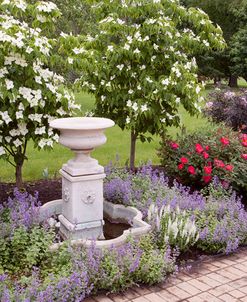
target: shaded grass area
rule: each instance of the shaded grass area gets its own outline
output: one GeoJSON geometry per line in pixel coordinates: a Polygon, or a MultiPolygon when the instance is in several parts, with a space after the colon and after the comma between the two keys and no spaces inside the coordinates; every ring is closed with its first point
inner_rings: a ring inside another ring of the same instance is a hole
{"type": "MultiPolygon", "coordinates": [[[[28,161],[24,162],[23,177],[25,181],[37,180],[43,178],[43,170],[47,168],[48,170],[48,177],[51,178],[59,176],[59,170],[64,163],[73,156],[71,151],[59,145],[55,145],[53,150],[49,151],[39,151],[33,148],[32,141],[28,145],[27,153],[28,161]]],[[[128,161],[130,145],[130,134],[128,130],[122,131],[117,125],[116,127],[106,130],[107,139],[108,139],[107,143],[95,151],[94,151],[92,155],[99,160],[100,164],[105,166],[111,161],[115,161],[116,155],[119,159],[119,163],[123,165],[128,161]]],[[[150,160],[153,164],[159,164],[159,159],[157,155],[157,150],[159,146],[160,137],[154,135],[151,143],[146,142],[146,143],[137,142],[136,155],[136,165],[139,165],[150,160]]],[[[189,132],[205,127],[210,127],[210,123],[206,119],[201,116],[196,117],[192,117],[181,107],[180,113],[182,118],[182,122],[189,132]]],[[[0,160],[0,182],[14,182],[14,168],[2,160],[0,160]]],[[[79,93],[76,96],[77,102],[81,104],[83,113],[91,111],[94,105],[94,98],[90,95],[79,93]]],[[[177,134],[180,130],[171,126],[167,132],[175,138],[177,134]]]]}

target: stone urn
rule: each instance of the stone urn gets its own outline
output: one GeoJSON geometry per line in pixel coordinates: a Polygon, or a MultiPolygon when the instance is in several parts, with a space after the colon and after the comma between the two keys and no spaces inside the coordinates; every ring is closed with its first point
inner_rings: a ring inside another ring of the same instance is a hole
{"type": "Polygon", "coordinates": [[[59,142],[64,146],[70,149],[75,153],[75,157],[64,164],[60,172],[62,176],[62,200],[63,198],[62,213],[59,217],[60,225],[60,235],[65,239],[97,239],[103,236],[103,180],[105,176],[103,167],[99,165],[96,159],[91,158],[90,153],[96,148],[102,145],[106,142],[106,137],[104,134],[104,130],[115,125],[111,119],[92,117],[73,117],[71,118],[64,118],[53,120],[50,124],[51,127],[60,130],[60,135],[59,142]]]}

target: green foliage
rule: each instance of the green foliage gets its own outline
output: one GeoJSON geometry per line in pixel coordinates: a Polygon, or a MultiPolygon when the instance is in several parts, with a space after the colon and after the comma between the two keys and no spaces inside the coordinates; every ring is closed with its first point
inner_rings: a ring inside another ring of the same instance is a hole
{"type": "MultiPolygon", "coordinates": [[[[201,229],[200,240],[196,243],[197,247],[205,251],[212,253],[218,253],[223,252],[228,253],[235,249],[239,244],[246,244],[247,240],[246,226],[244,222],[246,218],[246,214],[242,207],[239,203],[239,201],[231,204],[231,195],[228,200],[230,207],[226,205],[225,197],[222,195],[216,199],[212,199],[212,196],[209,197],[204,211],[197,211],[195,214],[197,227],[201,229]]],[[[220,189],[221,193],[223,191],[220,189]]]]}
{"type": "Polygon", "coordinates": [[[71,252],[72,250],[68,243],[64,243],[57,251],[52,251],[48,250],[46,254],[46,256],[40,264],[41,270],[41,275],[46,278],[50,274],[57,276],[62,275],[64,276],[73,270],[72,267],[72,254],[71,252]]]}
{"type": "MultiPolygon", "coordinates": [[[[197,0],[184,0],[185,5],[189,7],[197,7],[203,10],[208,14],[210,18],[215,24],[219,24],[222,29],[224,38],[228,44],[235,33],[237,29],[238,25],[235,17],[231,9],[232,5],[236,4],[239,0],[230,1],[220,0],[207,0],[203,1],[197,0]]],[[[231,73],[231,61],[229,51],[229,47],[224,51],[212,51],[208,52],[202,56],[197,56],[199,67],[199,74],[211,78],[226,78],[230,77],[231,73]]]]}
{"type": "Polygon", "coordinates": [[[1,255],[0,260],[0,270],[11,273],[26,273],[30,272],[33,266],[39,266],[46,257],[49,247],[52,243],[54,236],[53,232],[50,232],[39,226],[34,226],[29,232],[25,227],[20,227],[14,230],[12,235],[7,237],[0,237],[0,251],[1,255]]]}
{"type": "Polygon", "coordinates": [[[169,253],[166,257],[166,250],[164,249],[159,250],[156,245],[156,241],[152,235],[146,235],[141,238],[139,243],[139,247],[143,252],[141,256],[140,261],[138,268],[135,273],[135,278],[136,282],[151,284],[157,283],[163,281],[166,275],[174,270],[174,260],[169,253]]]}
{"type": "Polygon", "coordinates": [[[99,23],[99,34],[85,37],[83,47],[78,50],[84,60],[81,66],[83,73],[80,82],[82,89],[95,95],[96,103],[95,114],[104,116],[112,119],[123,129],[129,129],[144,142],[147,134],[157,134],[163,131],[166,126],[179,125],[180,121],[178,111],[180,102],[190,114],[198,114],[202,85],[198,83],[197,74],[197,66],[193,56],[211,48],[221,49],[225,47],[221,30],[213,26],[207,15],[200,11],[193,8],[186,9],[176,1],[151,1],[142,0],[137,3],[130,1],[119,2],[114,0],[98,2],[94,6],[99,23]]]}
{"type": "Polygon", "coordinates": [[[5,0],[0,3],[1,20],[0,31],[1,29],[0,70],[0,103],[1,107],[0,116],[0,155],[16,168],[16,176],[18,180],[18,185],[21,185],[21,170],[23,163],[26,159],[26,154],[27,142],[31,139],[34,143],[34,147],[50,149],[58,139],[57,134],[48,126],[52,118],[72,115],[79,106],[75,104],[74,97],[71,92],[64,88],[64,78],[56,73],[52,69],[57,62],[61,62],[61,58],[57,52],[57,48],[63,48],[64,38],[50,39],[51,33],[54,32],[54,24],[60,13],[55,4],[51,2],[35,2],[35,4],[31,4],[21,1],[22,2],[5,0]]]}
{"type": "Polygon", "coordinates": [[[246,60],[247,52],[246,54],[247,42],[247,27],[242,27],[233,37],[231,43],[231,48],[230,53],[233,64],[232,71],[237,75],[243,77],[246,81],[247,79],[247,65],[246,60]]]}
{"type": "Polygon", "coordinates": [[[246,0],[234,0],[230,1],[220,0],[206,0],[202,1],[198,0],[182,0],[186,4],[184,5],[198,7],[204,10],[210,17],[213,22],[219,24],[223,31],[224,38],[228,44],[228,48],[222,52],[209,52],[203,56],[199,56],[198,59],[200,70],[200,74],[212,78],[218,79],[225,78],[229,78],[230,76],[247,78],[245,56],[246,58],[246,30],[247,8],[246,0]]]}
{"type": "Polygon", "coordinates": [[[76,35],[81,34],[86,34],[94,32],[97,30],[97,25],[95,21],[95,17],[91,11],[91,6],[84,0],[52,0],[57,5],[60,10],[62,14],[61,18],[58,21],[56,28],[57,32],[64,32],[68,34],[72,33],[72,34],[76,35]]]}

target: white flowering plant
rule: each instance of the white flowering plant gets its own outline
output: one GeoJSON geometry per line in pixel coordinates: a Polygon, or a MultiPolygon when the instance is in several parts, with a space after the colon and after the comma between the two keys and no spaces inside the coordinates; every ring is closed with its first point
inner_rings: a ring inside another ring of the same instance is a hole
{"type": "Polygon", "coordinates": [[[84,47],[80,49],[80,55],[84,57],[83,72],[80,84],[85,91],[95,94],[96,104],[95,114],[104,116],[113,119],[122,129],[131,129],[131,152],[130,167],[134,165],[135,142],[138,137],[143,141],[148,138],[146,134],[159,134],[168,126],[180,124],[180,118],[177,111],[181,103],[190,114],[196,114],[200,109],[199,103],[202,99],[201,93],[203,85],[198,82],[196,61],[194,55],[209,49],[223,49],[225,45],[221,29],[213,25],[209,18],[203,11],[193,8],[188,9],[179,4],[179,0],[142,0],[138,1],[128,0],[108,0],[104,1],[91,1],[99,22],[98,34],[85,37],[84,47]]]}
{"type": "Polygon", "coordinates": [[[159,209],[155,204],[151,204],[148,211],[148,215],[147,220],[153,225],[154,231],[156,235],[158,243],[161,247],[169,245],[173,247],[177,247],[181,252],[186,251],[190,247],[194,245],[199,239],[199,230],[196,225],[195,220],[192,215],[188,211],[182,210],[178,207],[171,209],[170,205],[162,206],[159,209]]]}
{"type": "Polygon", "coordinates": [[[75,102],[73,95],[64,87],[64,78],[52,71],[52,67],[59,56],[54,51],[63,39],[50,39],[45,35],[54,29],[53,24],[60,14],[55,4],[51,2],[37,2],[34,4],[29,4],[22,0],[4,0],[0,2],[0,58],[0,156],[4,158],[16,168],[16,178],[17,186],[21,187],[22,181],[22,167],[26,157],[27,142],[32,139],[35,147],[42,148],[51,148],[58,139],[58,135],[49,127],[49,122],[56,117],[62,117],[71,115],[79,107],[75,102]]]}

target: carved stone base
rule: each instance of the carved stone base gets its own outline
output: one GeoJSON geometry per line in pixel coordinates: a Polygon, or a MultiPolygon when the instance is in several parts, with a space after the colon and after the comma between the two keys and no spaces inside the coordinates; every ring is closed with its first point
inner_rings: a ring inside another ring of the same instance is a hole
{"type": "Polygon", "coordinates": [[[82,239],[93,239],[97,240],[100,239],[104,239],[103,230],[104,221],[103,220],[77,224],[73,224],[62,215],[59,215],[60,227],[59,233],[65,241],[67,239],[73,240],[82,239]]]}
{"type": "Polygon", "coordinates": [[[62,211],[62,216],[60,220],[61,224],[61,234],[67,239],[76,239],[80,238],[95,239],[102,235],[103,217],[103,180],[105,176],[104,173],[92,175],[76,176],[72,176],[63,170],[59,170],[62,176],[62,196],[63,200],[62,211]]]}

